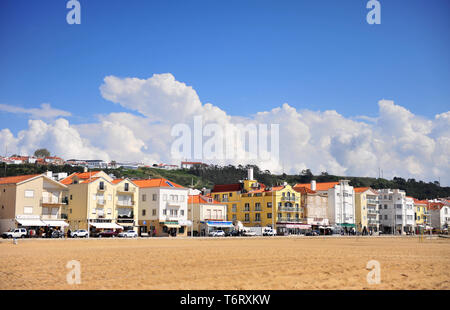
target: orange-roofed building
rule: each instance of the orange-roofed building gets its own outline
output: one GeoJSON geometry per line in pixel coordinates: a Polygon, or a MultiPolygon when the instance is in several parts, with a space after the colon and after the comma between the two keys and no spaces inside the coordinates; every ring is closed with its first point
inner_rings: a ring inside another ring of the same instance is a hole
{"type": "Polygon", "coordinates": [[[351,232],[356,229],[355,202],[355,193],[352,185],[350,185],[348,180],[341,180],[338,182],[325,182],[319,183],[314,180],[309,183],[301,183],[294,185],[294,189],[300,191],[302,187],[328,196],[328,200],[327,217],[331,226],[334,226],[347,232],[351,232]]]}
{"type": "Polygon", "coordinates": [[[256,231],[256,227],[267,227],[271,227],[277,230],[277,234],[298,234],[306,229],[310,229],[311,225],[305,224],[303,210],[300,205],[300,200],[301,194],[297,192],[288,184],[278,185],[271,188],[255,180],[253,176],[253,169],[249,168],[247,179],[239,183],[215,185],[210,195],[217,201],[227,205],[228,221],[239,222],[247,227],[252,227],[256,231]]]}
{"type": "Polygon", "coordinates": [[[53,228],[63,229],[68,225],[64,220],[65,192],[66,186],[48,177],[44,174],[33,174],[0,178],[0,232],[4,232],[14,228],[23,227],[30,231],[34,231],[36,235],[39,234],[39,230],[53,228]]]}
{"type": "Polygon", "coordinates": [[[68,220],[71,230],[84,229],[88,230],[91,237],[104,230],[132,230],[139,231],[138,222],[138,197],[139,193],[137,185],[132,181],[128,179],[114,179],[108,175],[103,171],[94,171],[90,172],[73,173],[61,182],[69,187],[68,204],[68,220]]]}
{"type": "Polygon", "coordinates": [[[189,195],[188,204],[188,219],[193,222],[192,230],[195,237],[199,235],[203,236],[208,235],[215,230],[220,230],[229,231],[233,229],[233,224],[231,221],[227,221],[227,205],[219,203],[210,197],[199,194],[200,195],[189,195]]]}
{"type": "Polygon", "coordinates": [[[433,229],[437,229],[443,232],[447,232],[450,224],[450,206],[447,200],[440,200],[428,201],[428,209],[431,225],[433,229]]]}
{"type": "Polygon", "coordinates": [[[428,211],[427,207],[428,205],[428,201],[424,200],[419,200],[415,198],[413,198],[415,211],[416,232],[417,233],[421,233],[425,232],[427,223],[428,223],[427,216],[428,218],[428,211]]]}
{"type": "Polygon", "coordinates": [[[140,228],[140,233],[152,236],[186,236],[188,229],[191,225],[191,221],[187,219],[188,211],[187,205],[188,201],[188,189],[182,186],[164,178],[133,180],[139,189],[139,197],[138,202],[139,208],[138,221],[140,228]]]}

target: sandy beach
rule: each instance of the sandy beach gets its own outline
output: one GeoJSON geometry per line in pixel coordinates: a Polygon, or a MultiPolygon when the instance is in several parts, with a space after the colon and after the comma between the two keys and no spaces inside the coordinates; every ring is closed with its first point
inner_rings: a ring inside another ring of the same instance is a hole
{"type": "Polygon", "coordinates": [[[200,238],[196,239],[156,238],[151,239],[31,240],[19,240],[17,246],[10,240],[0,240],[0,289],[174,289],[254,289],[258,290],[281,289],[450,289],[450,239],[435,239],[419,242],[418,237],[328,237],[287,237],[255,238],[200,238]],[[66,275],[70,271],[66,267],[67,261],[76,260],[81,263],[81,285],[67,285],[66,275]],[[369,260],[377,260],[381,267],[381,284],[368,284],[366,279],[369,271],[366,267],[369,260]]]}

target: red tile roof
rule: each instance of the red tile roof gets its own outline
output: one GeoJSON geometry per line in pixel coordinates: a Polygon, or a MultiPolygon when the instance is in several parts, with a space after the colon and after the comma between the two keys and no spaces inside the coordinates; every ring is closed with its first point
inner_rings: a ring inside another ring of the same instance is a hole
{"type": "Polygon", "coordinates": [[[62,184],[68,185],[73,183],[73,179],[75,176],[80,179],[83,180],[87,180],[93,177],[100,172],[98,171],[92,171],[92,172],[74,173],[70,175],[66,178],[61,181],[62,184]]]}
{"type": "Polygon", "coordinates": [[[198,195],[189,195],[188,199],[188,203],[191,204],[191,203],[196,204],[220,204],[220,203],[210,197],[206,196],[198,195]],[[208,199],[211,199],[211,201],[208,201],[208,199]]]}
{"type": "Polygon", "coordinates": [[[34,174],[32,175],[27,175],[15,176],[0,178],[0,184],[16,184],[32,178],[41,175],[39,174],[34,174]]]}
{"type": "Polygon", "coordinates": [[[370,189],[370,187],[355,187],[354,189],[355,193],[361,193],[366,191],[370,189]]]}
{"type": "Polygon", "coordinates": [[[126,179],[115,179],[113,180],[112,181],[113,184],[117,184],[123,181],[124,180],[126,179]]]}
{"type": "Polygon", "coordinates": [[[297,187],[293,187],[295,191],[300,192],[302,194],[316,194],[317,192],[305,187],[301,187],[299,186],[297,187]]]}
{"type": "Polygon", "coordinates": [[[169,187],[184,188],[184,187],[180,185],[168,180],[164,178],[158,178],[156,179],[149,179],[133,180],[132,182],[137,186],[141,188],[160,187],[169,187]],[[171,184],[172,186],[168,185],[171,184]]]}
{"type": "Polygon", "coordinates": [[[242,183],[236,183],[232,184],[222,184],[214,185],[212,192],[232,192],[241,191],[243,187],[242,183]]]}
{"type": "Polygon", "coordinates": [[[433,210],[440,210],[445,204],[441,202],[429,202],[427,208],[433,210]]]}
{"type": "MultiPolygon", "coordinates": [[[[322,183],[316,183],[316,191],[326,191],[329,189],[334,187],[334,186],[339,184],[339,182],[324,182],[322,183]]],[[[305,187],[309,189],[311,189],[311,184],[309,183],[304,183],[302,184],[298,184],[294,185],[294,190],[295,188],[296,187],[305,187]]]]}

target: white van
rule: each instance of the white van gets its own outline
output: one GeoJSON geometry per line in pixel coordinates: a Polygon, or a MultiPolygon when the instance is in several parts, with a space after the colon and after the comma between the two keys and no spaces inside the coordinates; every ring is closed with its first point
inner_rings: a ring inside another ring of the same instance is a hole
{"type": "Polygon", "coordinates": [[[276,231],[270,227],[264,227],[263,230],[263,236],[272,236],[276,235],[276,231]]]}

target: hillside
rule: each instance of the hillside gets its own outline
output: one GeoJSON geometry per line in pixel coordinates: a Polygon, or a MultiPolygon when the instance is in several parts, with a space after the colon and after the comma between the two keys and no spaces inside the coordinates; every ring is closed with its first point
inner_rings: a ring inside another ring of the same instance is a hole
{"type": "MultiPolygon", "coordinates": [[[[430,182],[428,183],[411,179],[406,180],[402,178],[395,177],[391,180],[381,178],[337,176],[324,173],[315,176],[307,169],[296,175],[275,175],[267,171],[260,170],[257,166],[252,166],[254,169],[254,176],[260,182],[270,186],[286,182],[292,185],[296,183],[308,183],[312,180],[319,182],[326,182],[337,181],[340,179],[346,179],[350,180],[350,184],[356,187],[371,187],[375,189],[388,188],[398,188],[406,191],[407,195],[420,199],[431,199],[441,197],[450,197],[450,187],[440,187],[438,182],[430,182]]],[[[128,170],[120,168],[116,169],[105,169],[104,171],[109,174],[114,174],[117,178],[126,177],[131,179],[136,178],[148,178],[163,177],[181,185],[188,187],[192,184],[194,188],[200,189],[204,187],[208,188],[212,188],[214,184],[235,183],[246,178],[247,174],[247,166],[233,166],[211,166],[204,168],[198,168],[171,170],[166,170],[154,168],[140,168],[136,170],[128,170]]],[[[0,164],[0,176],[11,176],[27,174],[43,173],[48,170],[55,172],[65,172],[70,173],[83,171],[82,167],[60,166],[43,166],[30,164],[16,165],[7,165],[6,170],[4,164],[0,164]]]]}

